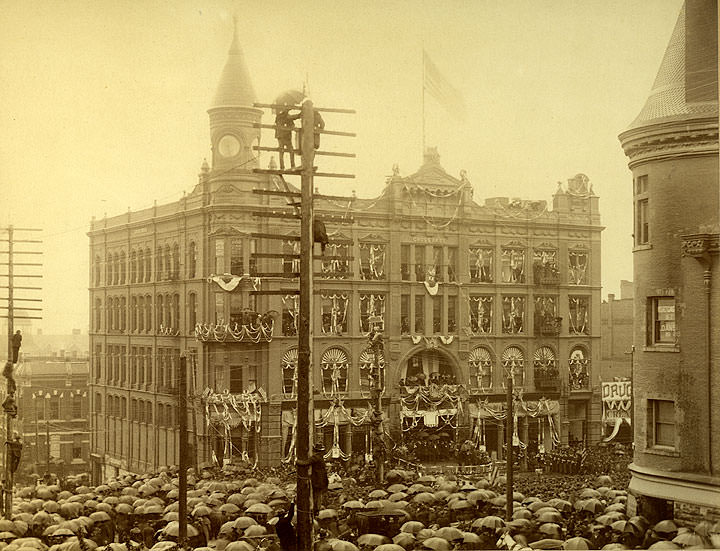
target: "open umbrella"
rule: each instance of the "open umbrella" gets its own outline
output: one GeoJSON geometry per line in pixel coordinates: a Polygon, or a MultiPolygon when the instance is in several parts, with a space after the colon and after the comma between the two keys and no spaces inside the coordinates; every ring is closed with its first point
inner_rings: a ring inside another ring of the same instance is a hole
{"type": "Polygon", "coordinates": [[[389,486],[388,485],[387,491],[390,493],[403,492],[409,488],[405,485],[400,483],[395,483],[389,486]]]}
{"type": "Polygon", "coordinates": [[[561,550],[563,545],[563,540],[552,539],[546,538],[530,543],[530,548],[534,549],[549,550],[561,550]]]}
{"type": "Polygon", "coordinates": [[[403,524],[400,528],[401,533],[408,533],[415,534],[424,528],[425,528],[424,524],[418,521],[408,521],[403,524]]]}
{"type": "Polygon", "coordinates": [[[574,537],[565,541],[563,545],[563,549],[568,550],[587,550],[591,549],[591,545],[590,541],[584,538],[580,537],[574,537]]]}
{"type": "Polygon", "coordinates": [[[317,516],[318,520],[320,520],[333,519],[338,517],[338,512],[334,509],[324,509],[319,511],[317,516]]]}
{"type": "Polygon", "coordinates": [[[538,515],[537,518],[538,522],[543,523],[559,523],[563,522],[563,518],[560,512],[547,510],[538,515]]]}
{"type": "Polygon", "coordinates": [[[590,488],[584,488],[579,495],[579,499],[597,498],[601,497],[601,493],[597,490],[590,488]]]}
{"type": "Polygon", "coordinates": [[[375,489],[368,494],[368,497],[372,499],[382,499],[388,496],[388,494],[385,490],[379,489],[375,489]]]}
{"type": "Polygon", "coordinates": [[[342,507],[345,509],[363,509],[365,508],[365,504],[358,500],[353,500],[343,503],[342,507]]]}
{"type": "Polygon", "coordinates": [[[402,546],[405,550],[413,549],[415,545],[416,539],[414,535],[410,533],[405,532],[401,532],[392,538],[393,543],[402,546]]]}
{"type": "Polygon", "coordinates": [[[532,513],[529,509],[525,508],[518,508],[513,511],[512,516],[513,519],[530,519],[534,518],[532,513]]]}
{"type": "Polygon", "coordinates": [[[411,502],[420,503],[431,503],[435,501],[435,497],[432,493],[428,492],[420,492],[412,498],[411,502]]]}
{"type": "Polygon", "coordinates": [[[470,504],[467,500],[458,499],[451,501],[449,504],[449,508],[452,510],[456,510],[467,509],[472,508],[472,504],[470,504]]]}
{"type": "Polygon", "coordinates": [[[234,525],[235,529],[239,530],[243,530],[249,527],[258,523],[253,518],[244,516],[240,516],[235,520],[234,525]]]}
{"type": "Polygon", "coordinates": [[[359,545],[363,546],[365,545],[375,547],[385,543],[390,543],[391,540],[387,537],[383,535],[377,534],[363,534],[359,536],[357,541],[359,545]]]}
{"type": "Polygon", "coordinates": [[[487,528],[495,530],[504,526],[505,524],[504,520],[499,517],[490,515],[482,518],[476,519],[473,523],[473,527],[487,528]],[[478,526],[475,525],[479,522],[478,526]]]}
{"type": "Polygon", "coordinates": [[[613,543],[607,544],[601,548],[603,551],[607,551],[624,550],[628,549],[624,544],[616,542],[617,543],[613,543]]]}
{"type": "Polygon", "coordinates": [[[590,498],[583,502],[581,509],[582,510],[591,512],[595,514],[602,512],[606,506],[599,500],[594,498],[590,498]]]}
{"type": "Polygon", "coordinates": [[[661,540],[651,545],[648,549],[652,550],[661,549],[666,549],[664,550],[673,549],[682,549],[679,545],[671,541],[661,540]]]}
{"type": "Polygon", "coordinates": [[[439,537],[431,537],[424,540],[422,544],[421,548],[425,548],[430,549],[434,551],[450,551],[452,546],[448,541],[439,537]]]}
{"type": "Polygon", "coordinates": [[[605,509],[606,513],[614,511],[620,512],[624,513],[626,510],[626,505],[623,503],[615,503],[608,505],[605,509]]]}
{"type": "Polygon", "coordinates": [[[562,529],[558,524],[554,523],[544,523],[537,529],[540,533],[554,539],[558,539],[562,538],[562,529]]]}
{"type": "Polygon", "coordinates": [[[373,550],[375,551],[405,551],[403,547],[399,545],[392,543],[385,543],[387,544],[382,544],[378,546],[373,550]]]}
{"type": "MultiPolygon", "coordinates": [[[[179,521],[170,521],[162,530],[163,533],[170,536],[177,537],[179,534],[179,521]]],[[[187,526],[187,536],[192,537],[197,536],[199,532],[193,525],[189,524],[187,526]]]]}
{"type": "Polygon", "coordinates": [[[541,509],[549,507],[556,508],[552,503],[553,499],[549,502],[544,502],[540,500],[531,502],[527,506],[532,512],[536,512],[541,509]]]}
{"type": "Polygon", "coordinates": [[[455,527],[446,526],[439,529],[434,532],[434,537],[442,538],[450,542],[463,540],[463,532],[455,527]]]}
{"type": "Polygon", "coordinates": [[[282,93],[275,98],[274,103],[284,105],[291,106],[295,106],[301,104],[305,96],[300,90],[291,89],[282,93]]]}
{"type": "Polygon", "coordinates": [[[388,498],[390,501],[395,502],[403,500],[409,495],[404,492],[399,491],[401,492],[396,492],[390,495],[388,498]]]}
{"type": "Polygon", "coordinates": [[[226,546],[224,551],[255,551],[255,546],[245,541],[232,541],[226,546]]]}

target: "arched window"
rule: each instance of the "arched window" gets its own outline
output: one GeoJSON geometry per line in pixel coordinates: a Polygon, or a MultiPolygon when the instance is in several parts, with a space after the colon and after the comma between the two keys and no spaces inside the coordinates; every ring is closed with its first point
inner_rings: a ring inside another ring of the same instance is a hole
{"type": "Polygon", "coordinates": [[[188,269],[187,278],[192,279],[196,277],[196,265],[197,257],[196,245],[194,241],[190,241],[188,248],[188,269]]]}
{"type": "Polygon", "coordinates": [[[336,348],[330,348],[323,353],[321,364],[323,391],[326,395],[335,395],[339,393],[343,393],[347,391],[347,385],[349,362],[346,354],[342,349],[336,348]]]}
{"type": "Polygon", "coordinates": [[[180,273],[180,255],[179,244],[175,243],[172,249],[172,276],[171,278],[175,280],[179,279],[180,273]]]}
{"type": "Polygon", "coordinates": [[[180,297],[177,293],[173,295],[173,305],[172,320],[171,327],[176,330],[180,328],[180,297]]]}
{"type": "Polygon", "coordinates": [[[146,315],[145,324],[145,329],[146,333],[151,332],[153,327],[153,315],[152,295],[146,295],[145,302],[145,317],[146,315]]]}
{"type": "Polygon", "coordinates": [[[164,318],[164,298],[162,294],[158,294],[156,298],[156,311],[155,316],[158,327],[163,324],[164,318]]]}
{"type": "Polygon", "coordinates": [[[127,307],[126,298],[121,296],[120,301],[120,329],[123,333],[126,329],[127,307]]]}
{"type": "Polygon", "coordinates": [[[118,296],[113,302],[113,327],[116,331],[121,329],[120,320],[120,300],[118,296]]]}
{"type": "Polygon", "coordinates": [[[144,281],[145,271],[145,265],[144,252],[141,247],[137,252],[136,283],[140,283],[144,281]]]}
{"type": "Polygon", "coordinates": [[[195,327],[197,322],[197,302],[195,293],[188,293],[188,302],[187,306],[188,314],[188,330],[191,334],[195,331],[195,327]]]}
{"type": "Polygon", "coordinates": [[[130,330],[133,334],[137,331],[138,325],[138,302],[136,296],[132,296],[130,306],[130,330]]]}
{"type": "Polygon", "coordinates": [[[165,297],[165,304],[163,322],[164,326],[170,328],[174,327],[173,320],[173,308],[172,295],[168,294],[165,297]]]}
{"type": "Polygon", "coordinates": [[[105,263],[105,285],[112,285],[113,272],[112,255],[111,253],[107,253],[105,263]]]}
{"type": "Polygon", "coordinates": [[[168,280],[172,278],[172,258],[170,246],[166,244],[164,250],[164,274],[163,279],[168,280]]]}
{"type": "Polygon", "coordinates": [[[102,327],[102,300],[98,297],[95,301],[95,331],[97,332],[101,331],[102,327]]]}
{"type": "MultiPolygon", "coordinates": [[[[361,352],[359,359],[359,380],[361,392],[369,393],[373,388],[374,381],[371,378],[375,364],[375,354],[371,348],[367,348],[361,352]]],[[[383,352],[379,351],[378,365],[379,371],[376,376],[381,392],[385,390],[385,360],[383,352]]]]}
{"type": "Polygon", "coordinates": [[[120,283],[120,257],[118,253],[113,254],[113,284],[116,285],[120,283]]]}
{"type": "Polygon", "coordinates": [[[579,346],[572,348],[568,362],[569,368],[569,385],[571,390],[588,390],[590,381],[589,372],[590,362],[586,348],[579,346]]]}
{"type": "Polygon", "coordinates": [[[141,296],[138,300],[137,309],[137,330],[140,334],[145,331],[145,297],[141,296]]]}
{"type": "Polygon", "coordinates": [[[538,347],[533,355],[533,363],[535,387],[539,389],[544,388],[556,388],[558,383],[558,377],[559,373],[556,356],[552,348],[545,346],[538,347]]]}
{"type": "Polygon", "coordinates": [[[161,245],[156,248],[155,263],[155,281],[161,281],[163,277],[162,275],[163,271],[163,250],[161,245]]]}
{"type": "Polygon", "coordinates": [[[286,398],[291,398],[296,396],[297,392],[297,377],[298,349],[296,348],[291,348],[285,352],[281,360],[282,374],[282,382],[283,393],[286,398]]]}
{"type": "Polygon", "coordinates": [[[149,425],[153,423],[153,409],[152,402],[148,401],[146,403],[147,408],[146,411],[146,421],[149,425]]]}
{"type": "Polygon", "coordinates": [[[138,266],[137,259],[137,252],[133,249],[130,254],[130,258],[129,263],[130,261],[129,275],[130,283],[137,283],[137,270],[138,266]]]}
{"type": "Polygon", "coordinates": [[[504,373],[503,374],[503,386],[505,386],[505,381],[508,375],[511,373],[513,377],[513,386],[520,389],[524,383],[524,355],[521,349],[516,346],[509,346],[503,351],[501,359],[504,373]]]}
{"type": "Polygon", "coordinates": [[[99,287],[101,284],[101,275],[102,263],[100,255],[95,255],[94,264],[94,282],[96,287],[99,287]]]}
{"type": "Polygon", "coordinates": [[[152,279],[152,254],[150,248],[146,248],[145,253],[145,261],[144,259],[145,267],[145,282],[150,282],[152,279]]]}
{"type": "Polygon", "coordinates": [[[470,378],[470,385],[480,389],[485,392],[492,389],[493,362],[490,350],[483,346],[479,346],[472,349],[468,357],[468,363],[470,378]]]}

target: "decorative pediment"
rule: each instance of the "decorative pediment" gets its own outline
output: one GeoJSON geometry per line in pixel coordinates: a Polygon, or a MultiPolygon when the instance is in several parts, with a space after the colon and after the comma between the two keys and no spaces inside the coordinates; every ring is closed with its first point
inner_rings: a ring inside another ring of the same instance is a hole
{"type": "Polygon", "coordinates": [[[369,233],[359,238],[358,242],[374,242],[387,243],[389,239],[385,236],[374,233],[369,233]]]}
{"type": "Polygon", "coordinates": [[[469,248],[485,248],[489,247],[494,248],[494,244],[488,240],[482,239],[480,239],[475,241],[469,245],[469,248]]]}
{"type": "Polygon", "coordinates": [[[556,251],[558,247],[555,245],[551,243],[548,242],[544,242],[534,247],[535,250],[556,251]]]}
{"type": "Polygon", "coordinates": [[[331,233],[327,234],[330,240],[330,242],[337,241],[353,241],[353,240],[352,236],[346,234],[338,230],[338,231],[331,233]]]}
{"type": "Polygon", "coordinates": [[[221,194],[239,193],[240,191],[238,188],[233,185],[229,183],[225,183],[216,190],[216,193],[221,194]]]}
{"type": "Polygon", "coordinates": [[[234,236],[232,237],[241,236],[247,236],[251,235],[247,232],[239,230],[237,227],[231,226],[221,226],[211,230],[207,235],[211,237],[234,236]]]}
{"type": "Polygon", "coordinates": [[[519,241],[515,240],[516,241],[511,241],[502,245],[502,248],[507,249],[525,249],[527,246],[523,243],[519,241]]]}
{"type": "Polygon", "coordinates": [[[574,243],[568,247],[569,250],[574,251],[589,251],[589,246],[585,243],[574,243]]]}

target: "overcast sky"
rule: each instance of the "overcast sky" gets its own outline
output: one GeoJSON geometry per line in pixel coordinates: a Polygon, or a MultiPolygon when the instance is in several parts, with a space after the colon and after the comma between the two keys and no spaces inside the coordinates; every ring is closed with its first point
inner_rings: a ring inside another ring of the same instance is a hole
{"type": "Polygon", "coordinates": [[[0,0],[0,224],[44,228],[44,320],[37,325],[49,334],[88,326],[88,228],[91,219],[174,200],[193,188],[203,159],[210,156],[207,113],[231,41],[233,13],[239,18],[241,43],[259,101],[271,101],[282,89],[301,88],[307,74],[310,94],[317,105],[357,109],[357,115],[329,117],[328,126],[359,133],[356,139],[332,144],[336,150],[356,150],[358,160],[343,162],[343,172],[356,172],[357,180],[322,189],[323,193],[378,195],[395,162],[404,176],[417,170],[422,158],[422,47],[465,98],[468,114],[464,123],[451,119],[428,97],[426,143],[438,147],[443,167],[453,176],[466,169],[478,200],[495,195],[549,200],[558,183],[582,172],[589,177],[600,200],[603,225],[603,295],[619,291],[619,279],[632,279],[632,225],[631,176],[617,137],[638,114],[649,92],[682,4],[681,0],[466,0],[200,1],[96,0],[92,1],[0,0]]]}

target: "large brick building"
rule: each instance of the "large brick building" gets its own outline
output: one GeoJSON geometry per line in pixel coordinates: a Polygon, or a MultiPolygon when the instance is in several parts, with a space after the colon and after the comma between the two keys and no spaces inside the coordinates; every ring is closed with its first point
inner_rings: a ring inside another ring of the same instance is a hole
{"type": "Polygon", "coordinates": [[[717,0],[687,0],[681,11],[648,100],[635,121],[619,136],[633,175],[635,219],[634,278],[635,315],[634,342],[635,451],[630,489],[641,497],[641,512],[648,514],[673,512],[680,519],[720,518],[720,330],[717,313],[720,309],[719,205],[718,160],[718,39],[717,0]]]}
{"type": "MultiPolygon", "coordinates": [[[[478,202],[464,173],[456,179],[442,168],[436,150],[429,150],[419,171],[404,177],[396,168],[380,196],[348,203],[318,198],[314,211],[325,219],[330,238],[326,259],[316,259],[313,377],[318,438],[323,438],[336,455],[367,451],[370,354],[366,348],[371,316],[383,318],[385,337],[383,406],[395,441],[426,430],[443,439],[472,438],[494,455],[503,453],[504,370],[514,371],[520,443],[547,447],[570,442],[595,442],[599,437],[599,400],[592,367],[599,361],[600,311],[600,222],[597,198],[586,176],[579,174],[555,191],[552,202],[494,198],[478,202]]],[[[297,361],[297,295],[255,293],[296,289],[298,220],[269,215],[288,209],[283,198],[253,193],[254,189],[276,190],[281,182],[275,177],[251,172],[258,164],[251,148],[260,138],[261,111],[252,107],[256,100],[236,36],[209,113],[213,163],[203,166],[194,190],[179,201],[90,223],[90,336],[94,475],[101,478],[122,471],[142,471],[177,462],[176,386],[180,353],[187,352],[191,365],[190,390],[194,407],[188,426],[198,462],[245,454],[269,465],[292,453],[297,361]]]]}

